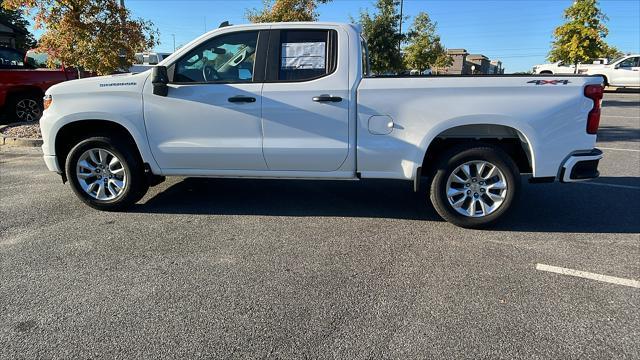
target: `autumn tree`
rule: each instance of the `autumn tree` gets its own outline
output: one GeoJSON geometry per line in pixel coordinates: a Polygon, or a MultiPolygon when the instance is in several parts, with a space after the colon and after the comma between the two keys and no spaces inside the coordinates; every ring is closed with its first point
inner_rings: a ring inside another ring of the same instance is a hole
{"type": "Polygon", "coordinates": [[[150,49],[158,43],[158,32],[151,22],[141,19],[133,19],[127,9],[120,6],[117,0],[4,0],[3,7],[13,10],[24,9],[35,16],[35,28],[43,28],[45,32],[40,39],[38,48],[49,53],[49,62],[59,60],[67,65],[96,72],[100,74],[110,74],[123,68],[127,68],[133,63],[135,53],[143,50],[150,49]]]}
{"type": "Polygon", "coordinates": [[[403,48],[403,59],[406,67],[410,69],[416,69],[422,71],[431,67],[445,67],[451,65],[452,61],[451,57],[447,55],[445,47],[442,45],[440,37],[436,31],[437,24],[431,20],[427,13],[419,12],[416,17],[406,36],[407,45],[403,48]]]}
{"type": "MultiPolygon", "coordinates": [[[[604,39],[608,34],[608,30],[605,23],[608,19],[598,6],[598,0],[575,0],[573,4],[564,11],[565,23],[555,29],[554,34],[555,39],[552,44],[552,48],[548,56],[548,60],[552,62],[559,61],[577,65],[578,63],[585,62],[617,52],[615,48],[608,46],[604,39]]],[[[575,66],[576,72],[579,67],[575,66]]]]}
{"type": "Polygon", "coordinates": [[[248,10],[246,14],[247,19],[253,23],[276,22],[314,21],[318,18],[317,8],[318,4],[330,2],[332,0],[264,0],[264,7],[262,10],[252,9],[248,10]]]}
{"type": "Polygon", "coordinates": [[[23,15],[22,11],[18,10],[14,10],[6,9],[3,5],[4,0],[0,0],[0,21],[6,23],[10,24],[24,31],[26,34],[17,34],[15,44],[16,48],[26,51],[36,46],[36,41],[32,34],[28,30],[29,22],[23,15]]]}
{"type": "Polygon", "coordinates": [[[382,74],[388,72],[399,72],[403,67],[402,57],[398,48],[398,44],[405,38],[399,31],[399,23],[401,16],[398,12],[398,7],[399,1],[395,0],[377,0],[375,4],[376,13],[371,14],[366,10],[361,12],[358,22],[362,27],[363,35],[367,41],[369,51],[370,65],[373,73],[382,74]]]}

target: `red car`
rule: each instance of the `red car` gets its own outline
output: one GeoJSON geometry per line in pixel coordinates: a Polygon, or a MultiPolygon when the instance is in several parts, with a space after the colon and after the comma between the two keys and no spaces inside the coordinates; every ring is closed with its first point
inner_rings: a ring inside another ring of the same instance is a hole
{"type": "MultiPolygon", "coordinates": [[[[62,65],[55,69],[39,68],[43,62],[38,60],[38,53],[30,51],[27,55],[11,48],[0,47],[0,109],[9,121],[38,121],[42,114],[44,93],[51,86],[61,82],[78,78],[78,72],[74,69],[66,68],[62,65]]],[[[39,56],[41,60],[46,58],[46,54],[39,56]]]]}

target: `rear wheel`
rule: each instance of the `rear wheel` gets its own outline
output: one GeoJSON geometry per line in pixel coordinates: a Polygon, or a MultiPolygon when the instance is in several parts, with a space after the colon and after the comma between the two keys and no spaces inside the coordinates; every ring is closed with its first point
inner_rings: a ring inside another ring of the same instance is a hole
{"type": "Polygon", "coordinates": [[[130,145],[108,137],[93,137],[84,140],[77,144],[68,154],[65,166],[66,175],[75,194],[84,202],[94,208],[102,210],[121,210],[133,204],[142,198],[148,189],[148,185],[145,176],[143,164],[130,145]]]}
{"type": "Polygon", "coordinates": [[[442,157],[432,181],[430,195],[431,201],[438,214],[449,222],[461,227],[472,228],[481,228],[492,224],[499,220],[508,210],[519,188],[519,172],[515,163],[506,153],[499,148],[488,145],[466,146],[453,149],[442,157]]]}

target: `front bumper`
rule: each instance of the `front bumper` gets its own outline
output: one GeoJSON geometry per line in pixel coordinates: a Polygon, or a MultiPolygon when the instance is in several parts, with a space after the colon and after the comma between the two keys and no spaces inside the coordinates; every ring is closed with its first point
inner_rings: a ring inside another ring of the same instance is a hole
{"type": "Polygon", "coordinates": [[[49,170],[58,173],[62,173],[62,170],[59,168],[56,156],[54,155],[44,155],[43,157],[46,165],[49,170]]]}
{"type": "Polygon", "coordinates": [[[599,176],[598,167],[599,162],[603,157],[603,153],[600,149],[594,148],[589,152],[573,154],[567,158],[562,167],[560,175],[560,181],[566,183],[586,180],[596,178],[599,176]]]}

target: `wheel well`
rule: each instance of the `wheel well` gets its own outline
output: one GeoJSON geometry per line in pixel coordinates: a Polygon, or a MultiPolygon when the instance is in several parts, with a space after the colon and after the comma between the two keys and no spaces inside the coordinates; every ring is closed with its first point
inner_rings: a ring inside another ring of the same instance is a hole
{"type": "Polygon", "coordinates": [[[437,159],[451,147],[461,144],[479,144],[483,143],[487,144],[491,144],[500,148],[513,159],[521,173],[532,173],[532,165],[531,156],[528,145],[523,135],[516,130],[507,126],[497,125],[465,125],[446,130],[438,135],[430,144],[423,160],[422,169],[422,174],[431,177],[436,170],[437,159]]]}
{"type": "Polygon", "coordinates": [[[543,70],[545,71],[541,71],[540,74],[543,75],[552,75],[553,73],[554,72],[547,70],[543,70]]]}
{"type": "Polygon", "coordinates": [[[55,152],[58,163],[60,169],[64,172],[66,158],[71,149],[79,142],[87,138],[95,136],[108,136],[117,138],[132,146],[135,150],[135,154],[142,163],[142,158],[134,139],[127,129],[123,126],[114,122],[105,120],[82,120],[67,124],[60,129],[57,134],[55,140],[55,152]]]}

